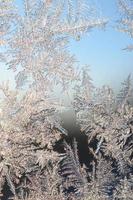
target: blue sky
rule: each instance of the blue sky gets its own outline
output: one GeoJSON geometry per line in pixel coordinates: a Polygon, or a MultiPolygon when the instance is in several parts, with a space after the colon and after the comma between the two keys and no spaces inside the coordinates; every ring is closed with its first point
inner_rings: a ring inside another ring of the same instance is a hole
{"type": "MultiPolygon", "coordinates": [[[[69,47],[70,51],[76,55],[78,61],[82,64],[86,64],[90,65],[91,73],[92,78],[97,86],[100,86],[104,84],[108,84],[113,86],[114,88],[118,88],[121,82],[133,71],[133,52],[122,51],[123,47],[124,48],[131,43],[132,43],[132,39],[128,35],[121,33],[116,30],[116,22],[119,18],[118,10],[117,5],[117,0],[92,0],[100,11],[101,15],[108,19],[109,22],[105,30],[101,30],[97,29],[91,31],[89,35],[83,37],[79,42],[72,40],[69,47]]],[[[10,83],[13,84],[13,73],[6,70],[5,66],[1,65],[0,68],[0,81],[8,79],[12,82],[10,83]]],[[[20,6],[20,0],[17,0],[17,1],[20,6]]]]}
{"type": "Polygon", "coordinates": [[[133,72],[133,52],[123,51],[122,49],[133,42],[133,41],[129,36],[124,33],[119,32],[116,28],[116,21],[121,18],[120,17],[118,10],[117,4],[117,0],[95,0],[94,2],[101,11],[103,16],[109,20],[109,22],[105,30],[101,30],[97,29],[91,31],[89,36],[90,37],[86,36],[79,42],[72,41],[71,48],[70,46],[71,51],[75,53],[79,61],[83,64],[89,64],[90,66],[92,78],[97,86],[105,84],[107,84],[111,85],[117,89],[122,81],[128,76],[128,74],[133,72]]]}

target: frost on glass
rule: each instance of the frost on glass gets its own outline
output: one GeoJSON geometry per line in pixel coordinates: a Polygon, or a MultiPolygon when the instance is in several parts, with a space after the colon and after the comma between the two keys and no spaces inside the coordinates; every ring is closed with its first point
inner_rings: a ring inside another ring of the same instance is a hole
{"type": "MultiPolygon", "coordinates": [[[[118,27],[120,31],[127,33],[132,39],[133,37],[133,1],[131,0],[119,0],[118,3],[119,1],[119,5],[122,16],[121,17],[120,23],[118,27]]],[[[124,50],[132,51],[133,49],[133,44],[129,44],[124,50]]]]}
{"type": "Polygon", "coordinates": [[[84,66],[79,74],[77,68],[77,64],[75,56],[71,54],[67,48],[71,39],[79,41],[81,37],[95,27],[101,28],[105,26],[107,21],[99,18],[93,8],[92,4],[87,1],[59,0],[27,0],[23,1],[23,8],[20,13],[18,8],[14,2],[7,0],[0,0],[0,39],[2,47],[1,60],[2,64],[6,64],[7,68],[14,71],[16,87],[12,89],[8,80],[0,84],[0,183],[0,199],[10,199],[17,200],[21,199],[30,200],[105,200],[109,199],[118,200],[131,200],[133,195],[132,162],[133,154],[132,150],[133,144],[133,109],[132,105],[133,99],[133,92],[132,77],[130,74],[123,84],[120,92],[117,96],[111,87],[107,86],[100,88],[95,87],[91,78],[88,66],[84,66]],[[69,93],[69,91],[73,91],[73,97],[71,102],[71,106],[75,115],[75,124],[77,133],[70,135],[70,130],[64,127],[61,112],[65,107],[63,96],[69,93]],[[61,91],[59,96],[54,94],[58,87],[61,91]]]}

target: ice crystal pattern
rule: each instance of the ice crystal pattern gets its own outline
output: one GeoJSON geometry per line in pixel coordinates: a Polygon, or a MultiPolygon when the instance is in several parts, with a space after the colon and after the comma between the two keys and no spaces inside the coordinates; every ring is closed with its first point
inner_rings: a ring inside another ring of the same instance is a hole
{"type": "Polygon", "coordinates": [[[10,81],[4,82],[0,85],[1,96],[0,105],[0,196],[1,200],[74,200],[78,199],[81,200],[129,200],[133,199],[133,176],[132,172],[133,166],[133,92],[132,77],[130,74],[123,84],[120,92],[117,96],[110,87],[106,86],[99,88],[94,87],[86,65],[80,73],[76,70],[76,58],[68,51],[67,47],[71,38],[78,40],[86,33],[96,27],[104,27],[107,22],[103,19],[97,18],[94,11],[91,6],[86,1],[60,0],[23,0],[23,9],[21,13],[11,0],[0,0],[0,44],[2,45],[1,60],[9,69],[15,72],[16,89],[10,88],[10,81]],[[69,89],[73,90],[74,96],[72,103],[74,115],[73,128],[66,126],[62,119],[61,111],[65,107],[60,98],[56,98],[54,92],[58,86],[61,90],[62,96],[67,93],[69,89]]]}

